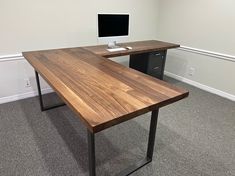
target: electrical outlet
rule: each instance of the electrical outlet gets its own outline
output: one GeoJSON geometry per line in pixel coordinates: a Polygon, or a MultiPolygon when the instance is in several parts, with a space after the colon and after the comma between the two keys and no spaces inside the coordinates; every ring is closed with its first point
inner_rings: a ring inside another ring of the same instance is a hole
{"type": "Polygon", "coordinates": [[[188,71],[189,76],[193,76],[195,73],[196,69],[194,67],[190,67],[189,69],[189,73],[188,71]]]}
{"type": "Polygon", "coordinates": [[[31,84],[29,79],[28,78],[24,79],[25,88],[26,87],[31,87],[31,84]]]}

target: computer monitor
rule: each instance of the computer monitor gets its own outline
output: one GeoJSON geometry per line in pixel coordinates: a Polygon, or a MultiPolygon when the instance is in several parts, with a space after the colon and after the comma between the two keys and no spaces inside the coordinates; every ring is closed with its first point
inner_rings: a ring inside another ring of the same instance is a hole
{"type": "Polygon", "coordinates": [[[123,42],[127,40],[129,33],[129,14],[98,14],[98,39],[99,43],[105,43],[114,46],[116,42],[123,42]]]}

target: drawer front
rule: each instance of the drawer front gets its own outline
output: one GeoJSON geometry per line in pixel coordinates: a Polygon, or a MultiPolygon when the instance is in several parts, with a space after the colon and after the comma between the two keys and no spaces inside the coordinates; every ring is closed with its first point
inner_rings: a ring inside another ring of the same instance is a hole
{"type": "Polygon", "coordinates": [[[162,79],[162,73],[161,69],[156,69],[154,70],[153,68],[152,70],[148,70],[148,73],[147,74],[155,77],[159,79],[162,79]]]}
{"type": "Polygon", "coordinates": [[[159,52],[154,52],[149,54],[148,69],[148,71],[147,71],[149,75],[156,77],[161,79],[162,77],[163,71],[165,64],[165,52],[161,52],[163,51],[159,52]]]}
{"type": "Polygon", "coordinates": [[[157,51],[149,53],[150,57],[154,57],[165,56],[165,53],[167,52],[163,51],[157,51]]]}

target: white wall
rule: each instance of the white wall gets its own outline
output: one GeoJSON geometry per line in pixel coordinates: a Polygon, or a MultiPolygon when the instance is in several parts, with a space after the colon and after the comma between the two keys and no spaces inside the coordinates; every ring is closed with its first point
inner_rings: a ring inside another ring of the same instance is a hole
{"type": "Polygon", "coordinates": [[[96,1],[92,0],[49,0],[51,1],[43,0],[37,1],[23,0],[19,1],[11,0],[4,0],[0,2],[0,22],[1,20],[0,36],[1,40],[0,45],[0,55],[19,53],[26,50],[31,50],[47,48],[51,48],[75,46],[96,44],[97,26],[97,12],[108,12],[112,13],[119,12],[130,13],[130,40],[139,40],[149,38],[153,38],[156,34],[157,24],[156,26],[157,17],[156,12],[157,6],[157,2],[153,0],[103,0],[96,1]]]}
{"type": "MultiPolygon", "coordinates": [[[[233,33],[235,30],[235,12],[233,8],[235,4],[234,0],[200,0],[196,1],[182,0],[175,1],[169,0],[104,0],[94,1],[88,0],[84,1],[80,0],[61,0],[57,1],[53,0],[49,1],[44,0],[38,1],[23,0],[19,1],[7,0],[0,1],[0,67],[0,103],[34,95],[36,90],[34,73],[32,68],[23,58],[14,56],[5,57],[5,55],[14,55],[23,51],[31,50],[89,45],[97,44],[97,23],[96,16],[98,12],[117,13],[130,13],[130,41],[148,39],[159,39],[178,43],[182,45],[226,54],[235,55],[235,36],[233,33]],[[26,89],[24,79],[30,79],[32,87],[26,89]]],[[[172,76],[182,79],[187,82],[198,85],[211,88],[222,94],[235,100],[235,82],[233,76],[235,73],[235,62],[222,60],[215,58],[178,50],[170,50],[168,54],[166,66],[166,71],[172,76]],[[197,70],[193,76],[189,76],[189,67],[193,67],[197,70]]],[[[127,63],[127,57],[115,59],[119,62],[127,63]]],[[[48,86],[42,82],[42,87],[47,90],[48,86]]]]}
{"type": "MultiPolygon", "coordinates": [[[[97,1],[89,0],[43,0],[37,1],[23,0],[19,1],[11,0],[2,0],[0,3],[0,24],[1,22],[0,32],[0,103],[16,99],[23,97],[32,96],[36,91],[33,68],[23,59],[20,57],[5,57],[5,55],[14,55],[22,52],[23,51],[43,49],[63,47],[68,47],[88,45],[92,45],[97,44],[97,13],[130,13],[130,41],[152,39],[156,38],[157,24],[156,22],[158,17],[157,14],[158,4],[156,0],[101,0],[97,1]],[[31,88],[25,88],[24,83],[26,78],[30,79],[32,86],[31,88]],[[20,59],[18,60],[11,60],[13,59],[20,59]]],[[[118,62],[126,62],[127,58],[118,58],[118,62]]],[[[46,84],[43,83],[43,88],[49,88],[46,84]]]]}
{"type": "MultiPolygon", "coordinates": [[[[223,54],[227,54],[235,56],[235,37],[234,33],[235,29],[235,13],[234,9],[235,5],[235,1],[231,0],[196,0],[198,1],[182,0],[175,1],[169,0],[160,0],[159,5],[158,38],[160,39],[178,43],[185,46],[216,52],[223,54]]],[[[198,83],[218,90],[228,94],[235,99],[235,82],[234,78],[235,72],[235,60],[227,61],[212,57],[205,56],[198,54],[177,50],[169,51],[166,66],[166,71],[172,75],[187,80],[191,80],[191,82],[198,83]],[[189,76],[189,68],[193,67],[197,70],[193,76],[189,76]]]]}

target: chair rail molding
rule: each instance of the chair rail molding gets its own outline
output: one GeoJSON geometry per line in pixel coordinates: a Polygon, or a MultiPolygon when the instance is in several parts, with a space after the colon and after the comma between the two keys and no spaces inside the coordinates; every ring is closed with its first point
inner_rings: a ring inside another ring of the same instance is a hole
{"type": "Polygon", "coordinates": [[[186,46],[180,46],[180,48],[176,48],[177,50],[181,50],[182,51],[194,53],[207,56],[216,58],[229,61],[235,62],[235,56],[231,55],[229,55],[221,53],[211,51],[200,49],[190,47],[186,46]]]}
{"type": "Polygon", "coordinates": [[[18,53],[18,54],[4,55],[0,56],[0,62],[5,62],[10,61],[21,60],[25,58],[23,56],[22,53],[18,53]]]}
{"type": "MultiPolygon", "coordinates": [[[[186,51],[184,52],[189,52],[193,53],[207,56],[225,60],[235,62],[235,56],[221,53],[211,51],[200,49],[190,47],[186,46],[180,46],[180,48],[176,48],[177,50],[186,51]]],[[[21,60],[25,58],[23,57],[22,53],[20,53],[16,54],[4,55],[0,56],[0,62],[12,61],[17,60],[21,60]]]]}

